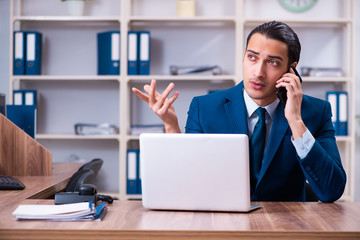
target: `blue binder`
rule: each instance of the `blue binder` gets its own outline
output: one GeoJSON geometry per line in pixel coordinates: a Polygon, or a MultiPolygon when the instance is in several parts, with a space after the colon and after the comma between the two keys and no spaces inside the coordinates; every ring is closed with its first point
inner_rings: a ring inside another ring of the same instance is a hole
{"type": "Polygon", "coordinates": [[[150,32],[148,31],[140,31],[139,34],[139,75],[149,75],[150,73],[150,32]]]}
{"type": "Polygon", "coordinates": [[[137,75],[138,73],[138,33],[135,31],[129,31],[128,34],[128,75],[137,75]]]}
{"type": "Polygon", "coordinates": [[[24,131],[33,138],[35,137],[36,125],[36,109],[34,105],[30,106],[31,105],[7,105],[6,108],[7,118],[24,131]]]}
{"type": "Polygon", "coordinates": [[[347,92],[342,91],[338,93],[338,135],[341,136],[347,136],[348,134],[348,96],[347,92]]]}
{"type": "Polygon", "coordinates": [[[41,73],[41,66],[42,44],[42,35],[40,32],[32,31],[27,31],[26,34],[26,63],[25,74],[28,75],[40,75],[41,73]]]}
{"type": "Polygon", "coordinates": [[[137,169],[138,177],[138,187],[137,192],[138,194],[142,194],[142,187],[141,172],[141,165],[140,160],[141,162],[140,155],[140,150],[137,151],[138,157],[138,171],[137,169]]]}
{"type": "Polygon", "coordinates": [[[127,194],[137,194],[138,192],[138,150],[132,150],[130,148],[127,152],[127,194]]]}
{"type": "Polygon", "coordinates": [[[25,61],[26,51],[25,53],[26,47],[25,49],[26,43],[26,33],[22,31],[14,31],[13,36],[13,74],[16,75],[25,75],[25,61]]]}
{"type": "Polygon", "coordinates": [[[26,89],[28,90],[23,89],[21,90],[13,90],[13,104],[16,105],[34,105],[36,109],[37,101],[37,94],[36,90],[26,89]]]}
{"type": "Polygon", "coordinates": [[[98,75],[120,75],[120,31],[106,31],[108,32],[97,33],[97,38],[98,62],[98,75]]]}
{"type": "Polygon", "coordinates": [[[332,121],[335,131],[335,135],[338,135],[339,131],[338,111],[338,93],[335,91],[328,91],[326,94],[326,98],[328,102],[329,102],[331,106],[332,116],[332,121]]]}

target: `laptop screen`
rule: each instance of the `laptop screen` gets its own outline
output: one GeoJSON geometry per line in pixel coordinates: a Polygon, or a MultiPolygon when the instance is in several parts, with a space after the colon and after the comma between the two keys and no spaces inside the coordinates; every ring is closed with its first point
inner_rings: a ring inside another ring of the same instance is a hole
{"type": "Polygon", "coordinates": [[[247,135],[241,134],[142,134],[140,137],[140,159],[142,190],[142,198],[144,207],[152,209],[194,210],[205,211],[250,211],[249,156],[248,138],[247,135]]]}

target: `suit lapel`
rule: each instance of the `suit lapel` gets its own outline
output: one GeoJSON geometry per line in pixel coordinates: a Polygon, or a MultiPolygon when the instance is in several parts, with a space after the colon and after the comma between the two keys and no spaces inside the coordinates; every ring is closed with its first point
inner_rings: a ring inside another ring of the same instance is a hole
{"type": "MultiPolygon", "coordinates": [[[[226,98],[226,102],[224,105],[226,113],[230,121],[234,133],[248,134],[247,117],[247,109],[244,101],[243,92],[243,82],[242,82],[228,92],[226,98]]],[[[258,184],[261,180],[265,174],[270,164],[282,141],[289,126],[287,121],[284,115],[284,106],[280,104],[277,106],[275,114],[270,135],[266,149],[262,166],[259,177],[258,184]]]]}
{"type": "Polygon", "coordinates": [[[258,183],[258,185],[261,180],[265,174],[270,164],[282,141],[289,126],[287,121],[284,115],[284,106],[281,104],[279,104],[276,110],[274,118],[270,135],[266,149],[262,166],[259,177],[258,183]]]}
{"type": "Polygon", "coordinates": [[[229,119],[234,133],[248,134],[247,120],[246,116],[247,112],[243,96],[243,84],[242,82],[239,84],[230,91],[226,97],[226,102],[224,105],[226,113],[229,119]]]}

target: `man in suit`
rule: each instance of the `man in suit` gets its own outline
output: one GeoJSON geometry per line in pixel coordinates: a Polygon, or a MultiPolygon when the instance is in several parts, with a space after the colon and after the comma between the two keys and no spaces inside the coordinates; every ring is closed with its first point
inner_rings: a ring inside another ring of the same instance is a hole
{"type": "MultiPolygon", "coordinates": [[[[334,130],[331,118],[331,108],[328,102],[308,96],[303,95],[300,79],[290,67],[296,67],[299,60],[301,47],[296,33],[286,24],[274,21],[258,26],[249,34],[243,60],[243,81],[235,87],[207,95],[194,98],[190,106],[186,127],[186,133],[237,133],[248,134],[250,141],[250,156],[251,199],[261,201],[305,201],[306,179],[319,200],[325,202],[333,202],[340,198],[343,193],[346,182],[346,175],[342,166],[334,135],[334,130]],[[279,88],[286,88],[287,101],[282,104],[279,100],[277,93],[279,88]],[[262,150],[253,150],[260,146],[262,150]],[[254,142],[258,138],[263,140],[254,142]]],[[[171,83],[161,94],[156,91],[156,81],[152,80],[151,84],[144,87],[146,94],[135,88],[133,90],[140,98],[148,103],[150,107],[163,121],[167,133],[180,132],[176,115],[172,105],[180,93],[176,92],[168,98],[175,85],[171,83]]]]}

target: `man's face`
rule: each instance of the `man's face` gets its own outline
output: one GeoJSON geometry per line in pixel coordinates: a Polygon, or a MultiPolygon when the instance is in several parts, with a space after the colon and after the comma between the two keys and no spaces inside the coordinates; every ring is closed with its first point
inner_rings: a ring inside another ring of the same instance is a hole
{"type": "Polygon", "coordinates": [[[243,73],[244,87],[249,96],[260,106],[265,106],[276,100],[276,82],[284,73],[288,71],[288,46],[283,42],[265,37],[265,36],[259,33],[255,33],[250,39],[243,59],[243,73]]]}

